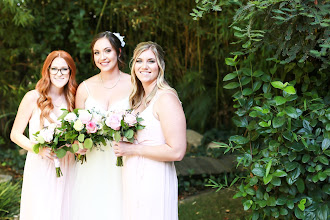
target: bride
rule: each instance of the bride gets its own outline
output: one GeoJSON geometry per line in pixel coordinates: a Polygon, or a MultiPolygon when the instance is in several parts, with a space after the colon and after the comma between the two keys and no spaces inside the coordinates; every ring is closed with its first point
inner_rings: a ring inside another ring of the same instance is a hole
{"type": "MultiPolygon", "coordinates": [[[[86,154],[87,161],[82,164],[77,163],[76,172],[75,185],[72,196],[73,203],[72,220],[81,220],[100,219],[104,220],[111,219],[122,219],[122,168],[116,166],[116,157],[109,142],[106,146],[101,145],[101,150],[93,149],[92,151],[80,150],[77,152],[81,154],[86,154]]],[[[92,55],[94,62],[100,73],[86,80],[79,85],[76,97],[76,108],[85,109],[95,108],[100,111],[124,110],[129,109],[129,95],[132,89],[131,80],[129,75],[120,71],[119,66],[123,66],[123,48],[125,44],[123,37],[116,33],[106,31],[96,35],[91,43],[92,55]]]]}

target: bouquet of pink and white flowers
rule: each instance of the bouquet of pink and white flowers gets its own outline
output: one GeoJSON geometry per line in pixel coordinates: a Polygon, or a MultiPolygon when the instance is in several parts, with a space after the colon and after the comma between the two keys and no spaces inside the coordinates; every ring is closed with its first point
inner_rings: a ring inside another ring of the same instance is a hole
{"type": "MultiPolygon", "coordinates": [[[[72,152],[75,153],[80,149],[88,149],[90,150],[94,147],[100,147],[98,146],[101,142],[105,146],[107,137],[104,135],[103,128],[104,115],[100,112],[94,109],[88,110],[78,109],[74,109],[72,113],[67,110],[63,110],[64,112],[59,118],[63,124],[60,129],[64,135],[63,140],[67,143],[72,144],[72,152]],[[78,139],[78,144],[74,143],[78,139]]],[[[82,163],[87,160],[85,155],[81,155],[77,154],[76,159],[82,163]]]]}
{"type": "Polygon", "coordinates": [[[54,162],[56,170],[56,176],[59,177],[63,175],[60,168],[60,163],[59,158],[61,158],[65,156],[68,149],[69,148],[64,145],[67,144],[63,141],[60,141],[61,137],[61,133],[58,129],[57,124],[53,123],[32,135],[36,136],[36,142],[38,143],[33,146],[33,150],[37,155],[39,152],[40,148],[50,147],[48,148],[50,148],[52,152],[56,154],[57,158],[54,159],[54,162]]]}
{"type": "MultiPolygon", "coordinates": [[[[135,142],[134,141],[134,137],[136,133],[138,130],[142,130],[145,126],[140,123],[143,119],[137,116],[139,115],[137,114],[132,113],[132,110],[127,110],[125,111],[118,112],[114,111],[108,112],[108,113],[105,118],[104,124],[105,124],[104,128],[104,132],[109,138],[109,139],[117,141],[115,142],[123,141],[127,141],[131,143],[135,142]]],[[[117,161],[116,165],[119,166],[123,166],[123,164],[122,157],[117,157],[117,161]]]]}

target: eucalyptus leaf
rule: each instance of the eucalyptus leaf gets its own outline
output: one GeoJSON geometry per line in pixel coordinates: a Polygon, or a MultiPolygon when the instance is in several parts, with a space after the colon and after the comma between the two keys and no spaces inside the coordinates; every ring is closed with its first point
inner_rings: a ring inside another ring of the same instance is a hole
{"type": "Polygon", "coordinates": [[[93,145],[93,142],[91,138],[86,138],[84,141],[84,148],[89,149],[91,149],[93,145]]]}
{"type": "Polygon", "coordinates": [[[80,134],[78,137],[78,141],[82,143],[84,142],[85,136],[84,134],[80,134]]]}
{"type": "Polygon", "coordinates": [[[66,154],[67,151],[64,149],[62,148],[57,150],[56,149],[55,154],[56,154],[58,158],[63,158],[66,154]]]}
{"type": "Polygon", "coordinates": [[[79,145],[77,144],[72,144],[72,148],[74,153],[78,151],[79,149],[79,145]]]}

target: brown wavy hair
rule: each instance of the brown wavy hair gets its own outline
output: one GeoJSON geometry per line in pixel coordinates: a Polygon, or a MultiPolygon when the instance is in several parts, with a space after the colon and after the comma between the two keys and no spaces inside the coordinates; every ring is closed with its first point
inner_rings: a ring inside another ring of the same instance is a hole
{"type": "Polygon", "coordinates": [[[69,112],[73,110],[75,105],[75,97],[77,85],[75,78],[76,72],[76,66],[74,61],[70,54],[62,50],[58,50],[50,53],[45,60],[43,66],[41,73],[42,77],[38,82],[35,88],[39,92],[39,97],[37,101],[37,107],[41,110],[40,119],[40,124],[42,128],[43,126],[45,117],[50,123],[54,122],[50,117],[50,113],[54,108],[53,103],[52,105],[52,100],[48,93],[51,85],[49,69],[52,63],[55,58],[59,57],[64,59],[68,65],[70,70],[70,75],[68,83],[64,86],[64,93],[68,108],[69,112]]]}

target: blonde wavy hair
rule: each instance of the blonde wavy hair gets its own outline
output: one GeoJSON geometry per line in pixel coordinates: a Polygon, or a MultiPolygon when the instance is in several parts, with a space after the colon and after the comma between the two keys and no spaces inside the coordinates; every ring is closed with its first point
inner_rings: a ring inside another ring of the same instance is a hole
{"type": "Polygon", "coordinates": [[[43,127],[44,119],[47,119],[51,123],[55,122],[50,118],[50,113],[54,108],[52,103],[52,99],[48,94],[51,85],[49,69],[54,59],[58,57],[63,58],[67,63],[69,67],[70,71],[70,75],[68,83],[64,86],[64,93],[66,101],[68,106],[68,110],[71,111],[74,109],[75,93],[76,95],[77,84],[75,79],[76,71],[76,67],[73,59],[70,54],[62,50],[58,50],[50,53],[45,60],[43,66],[41,73],[42,77],[38,82],[35,88],[39,92],[39,97],[37,100],[37,107],[41,110],[40,119],[40,126],[43,127]]]}
{"type": "Polygon", "coordinates": [[[155,95],[158,89],[169,90],[173,92],[177,95],[177,92],[173,88],[169,86],[165,79],[165,65],[164,56],[165,54],[162,48],[158,44],[154,42],[149,41],[147,42],[142,42],[137,45],[134,51],[133,56],[130,62],[131,72],[131,81],[133,85],[133,89],[130,95],[129,100],[131,108],[135,109],[139,107],[145,94],[141,81],[137,77],[135,73],[135,66],[137,58],[141,55],[141,53],[147,50],[151,50],[155,54],[157,65],[158,63],[159,71],[156,85],[146,99],[145,103],[146,107],[155,95]]]}

